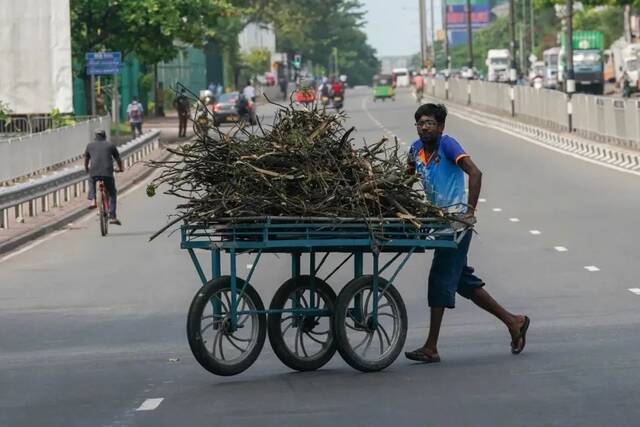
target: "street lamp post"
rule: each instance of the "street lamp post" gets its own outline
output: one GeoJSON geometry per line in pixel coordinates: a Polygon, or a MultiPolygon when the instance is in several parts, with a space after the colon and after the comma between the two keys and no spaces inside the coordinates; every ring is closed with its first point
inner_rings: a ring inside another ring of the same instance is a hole
{"type": "Polygon", "coordinates": [[[446,71],[445,76],[448,78],[450,70],[449,42],[448,37],[448,17],[446,0],[441,0],[442,7],[443,13],[443,18],[444,44],[444,49],[445,65],[446,71]]]}
{"type": "Polygon", "coordinates": [[[470,69],[473,68],[473,45],[472,28],[472,24],[471,20],[472,16],[471,11],[471,0],[466,0],[466,12],[467,30],[468,52],[468,65],[470,69]]]}
{"type": "Polygon", "coordinates": [[[567,0],[567,14],[566,18],[567,22],[567,39],[566,43],[567,49],[566,53],[567,59],[566,93],[570,95],[575,92],[575,80],[573,58],[573,0],[567,0]]]}
{"type": "Polygon", "coordinates": [[[509,0],[509,13],[510,35],[510,57],[511,55],[510,73],[509,75],[511,84],[515,84],[517,75],[516,74],[516,58],[515,60],[516,53],[515,30],[515,13],[514,0],[509,0]]]}

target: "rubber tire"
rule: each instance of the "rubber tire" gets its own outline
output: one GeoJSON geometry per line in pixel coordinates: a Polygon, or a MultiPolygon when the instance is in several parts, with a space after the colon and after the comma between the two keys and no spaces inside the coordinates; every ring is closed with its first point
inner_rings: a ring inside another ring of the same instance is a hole
{"type": "MultiPolygon", "coordinates": [[[[248,356],[235,365],[227,365],[218,363],[215,359],[210,356],[207,350],[202,344],[202,338],[199,332],[202,312],[209,303],[211,296],[222,289],[230,289],[231,276],[222,276],[208,282],[195,294],[189,309],[187,323],[187,335],[190,348],[194,356],[201,366],[211,373],[222,376],[231,376],[241,373],[250,367],[258,357],[264,345],[266,337],[266,317],[264,313],[258,315],[258,334],[257,343],[248,356]]],[[[256,310],[264,311],[264,306],[256,290],[248,283],[244,293],[253,301],[256,310]]],[[[238,291],[244,286],[245,280],[236,278],[238,291]]]]}
{"type": "Polygon", "coordinates": [[[105,202],[103,199],[103,195],[102,191],[98,188],[96,188],[95,200],[98,207],[99,222],[100,228],[101,236],[106,236],[108,232],[108,213],[105,209],[105,202]]]}
{"type": "MultiPolygon", "coordinates": [[[[363,372],[374,372],[382,370],[392,364],[399,355],[403,348],[406,340],[408,324],[407,314],[405,305],[397,289],[392,284],[387,288],[387,292],[396,300],[400,314],[400,335],[397,343],[392,352],[379,362],[370,362],[364,361],[356,354],[352,350],[349,344],[346,327],[344,326],[346,321],[346,312],[349,304],[354,295],[364,288],[369,287],[373,280],[373,275],[365,275],[354,279],[347,283],[338,296],[334,316],[334,332],[339,352],[343,359],[352,367],[363,372]]],[[[383,287],[389,284],[387,280],[379,277],[379,287],[383,287]]]]}
{"type": "MultiPolygon", "coordinates": [[[[282,313],[274,313],[268,315],[268,334],[270,343],[273,350],[276,355],[285,365],[294,370],[301,371],[312,371],[320,368],[330,361],[337,349],[335,337],[333,330],[333,314],[330,318],[330,323],[332,342],[328,349],[322,356],[315,360],[304,360],[299,358],[289,350],[282,337],[281,332],[281,323],[282,313]]],[[[310,275],[303,275],[298,277],[289,279],[278,288],[270,304],[270,309],[282,309],[287,301],[287,297],[298,288],[303,287],[309,283],[310,275]]],[[[314,280],[318,291],[328,297],[333,304],[332,310],[334,309],[337,298],[335,293],[331,287],[325,282],[315,276],[314,280]]]]}

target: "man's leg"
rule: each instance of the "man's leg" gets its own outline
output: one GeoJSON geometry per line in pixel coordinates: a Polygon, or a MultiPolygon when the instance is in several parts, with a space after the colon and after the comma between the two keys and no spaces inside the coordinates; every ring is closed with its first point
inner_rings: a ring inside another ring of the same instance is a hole
{"type": "Polygon", "coordinates": [[[520,346],[522,338],[519,337],[521,328],[522,328],[525,322],[525,315],[517,315],[510,312],[503,307],[496,301],[491,296],[487,291],[480,287],[474,289],[472,292],[471,299],[476,305],[482,308],[486,311],[492,314],[503,322],[507,327],[512,338],[512,339],[519,338],[515,346],[520,346]]]}
{"type": "Polygon", "coordinates": [[[112,177],[104,177],[103,179],[105,186],[109,199],[110,215],[112,219],[117,219],[117,189],[115,183],[115,179],[112,177]]]}
{"type": "Polygon", "coordinates": [[[444,307],[431,307],[430,324],[428,337],[426,342],[422,349],[426,354],[432,357],[439,357],[437,348],[437,344],[441,327],[443,317],[444,313],[444,307]]]}
{"type": "Polygon", "coordinates": [[[92,202],[89,207],[90,209],[96,207],[96,201],[95,203],[96,195],[96,179],[93,177],[89,177],[88,180],[88,199],[92,202]]]}

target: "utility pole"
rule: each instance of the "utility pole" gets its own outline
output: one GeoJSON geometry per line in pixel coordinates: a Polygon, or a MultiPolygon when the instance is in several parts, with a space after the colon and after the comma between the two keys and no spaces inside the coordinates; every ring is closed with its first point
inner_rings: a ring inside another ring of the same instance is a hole
{"type": "Polygon", "coordinates": [[[520,66],[521,72],[525,72],[527,70],[526,63],[527,59],[526,52],[526,48],[525,37],[527,23],[526,10],[526,0],[521,0],[521,5],[522,21],[520,27],[520,41],[519,45],[520,47],[519,51],[520,57],[520,66]]]}
{"type": "Polygon", "coordinates": [[[530,46],[531,50],[531,54],[534,54],[535,50],[535,32],[534,11],[534,7],[533,0],[529,0],[530,10],[530,33],[531,41],[530,46]]]}
{"type": "Polygon", "coordinates": [[[471,0],[466,0],[466,11],[467,31],[468,53],[468,67],[473,69],[473,46],[472,27],[471,16],[472,18],[471,4],[471,0]]]}
{"type": "Polygon", "coordinates": [[[446,4],[447,0],[441,0],[442,7],[443,11],[443,19],[442,17],[444,36],[444,49],[446,76],[448,78],[450,71],[450,58],[449,51],[448,28],[448,9],[446,4]]]}
{"type": "Polygon", "coordinates": [[[567,71],[566,88],[566,92],[570,95],[575,92],[575,82],[573,58],[573,0],[567,0],[567,39],[566,43],[567,49],[566,56],[567,54],[567,71]]]}
{"type": "Polygon", "coordinates": [[[510,79],[510,83],[513,84],[516,82],[517,75],[516,66],[516,54],[515,21],[515,13],[514,0],[509,0],[509,15],[510,37],[510,50],[511,58],[510,79]]]}
{"type": "Polygon", "coordinates": [[[435,0],[430,0],[430,16],[431,44],[432,62],[431,67],[435,69],[436,60],[435,37],[434,14],[434,4],[435,0]]]}
{"type": "Polygon", "coordinates": [[[419,68],[424,68],[426,64],[427,58],[426,32],[426,13],[425,0],[418,0],[419,6],[420,28],[420,35],[421,57],[421,67],[419,68]]]}

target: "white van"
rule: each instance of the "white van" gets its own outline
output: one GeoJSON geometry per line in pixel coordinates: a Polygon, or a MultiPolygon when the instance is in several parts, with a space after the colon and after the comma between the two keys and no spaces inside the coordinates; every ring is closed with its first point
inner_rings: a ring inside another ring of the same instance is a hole
{"type": "Polygon", "coordinates": [[[406,87],[410,86],[410,79],[409,72],[407,68],[396,68],[392,70],[392,76],[396,83],[396,87],[406,87]]]}

